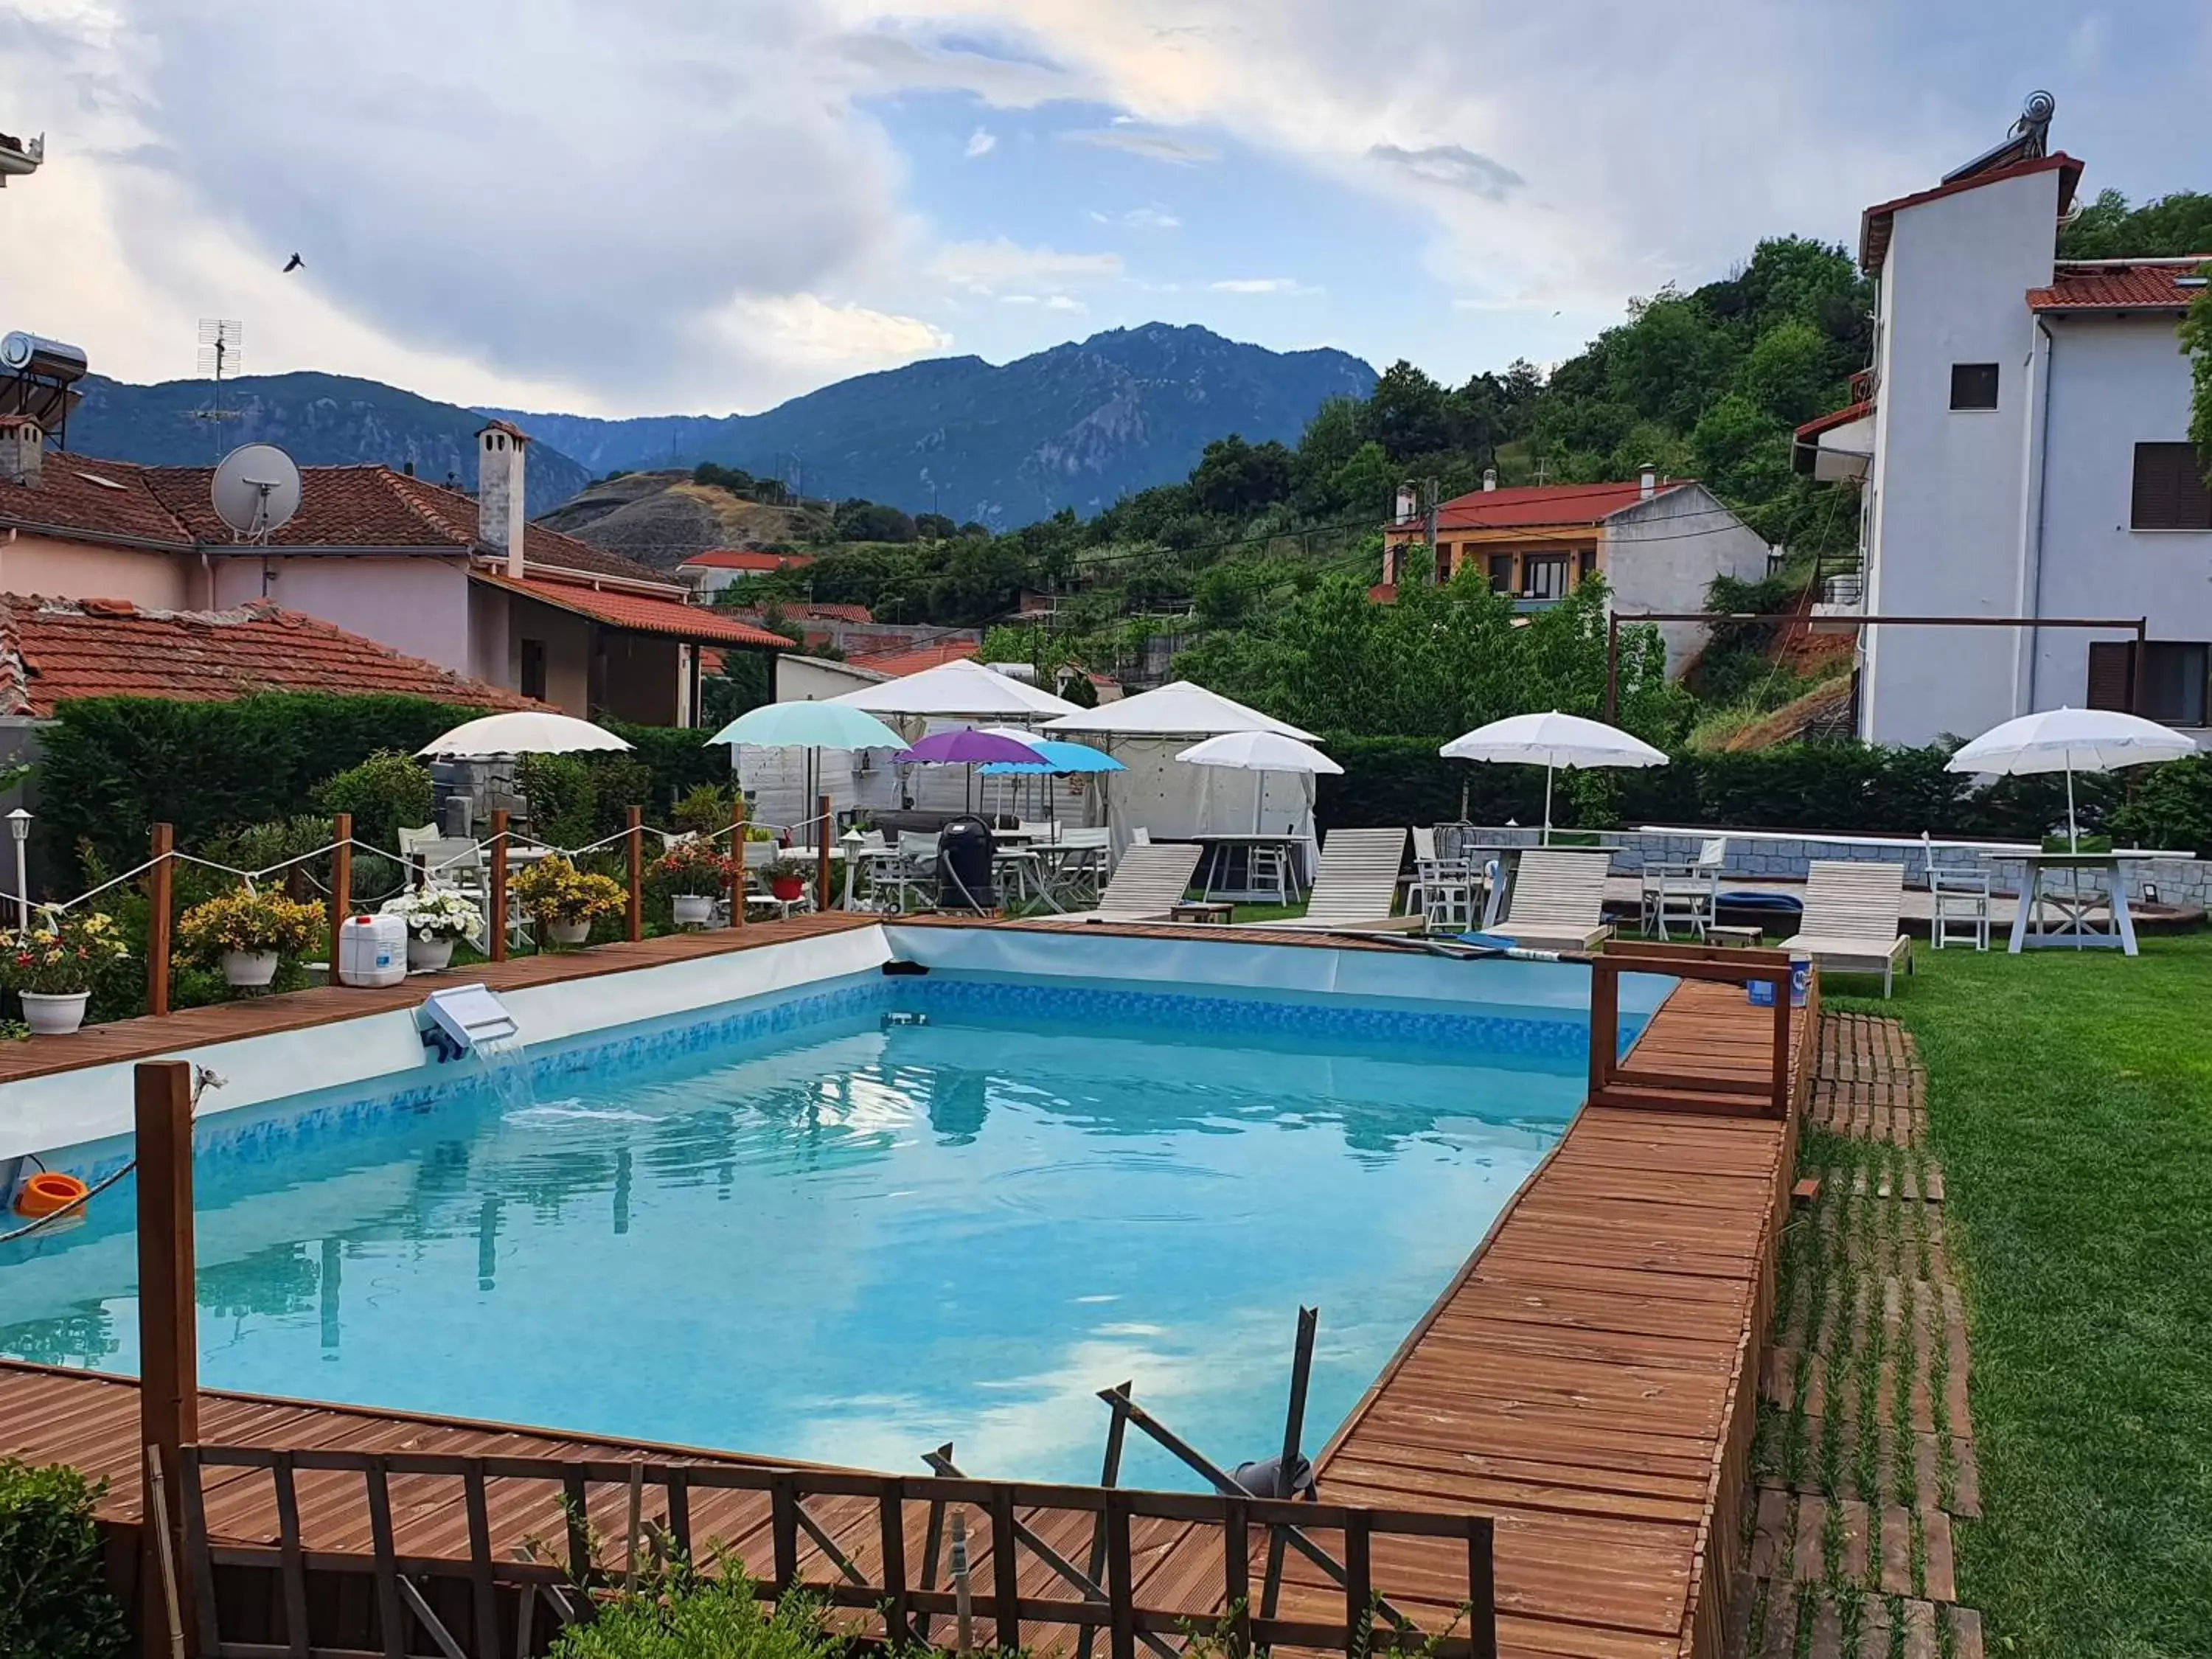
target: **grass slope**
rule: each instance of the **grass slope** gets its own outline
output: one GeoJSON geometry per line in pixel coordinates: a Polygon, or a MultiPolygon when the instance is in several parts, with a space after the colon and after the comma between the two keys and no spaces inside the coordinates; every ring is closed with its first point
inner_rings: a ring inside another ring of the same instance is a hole
{"type": "Polygon", "coordinates": [[[1987,1519],[1960,1529],[1960,1599],[1985,1613],[1994,1653],[2122,1658],[2212,1654],[2212,935],[2148,940],[2138,961],[2053,951],[2021,958],[1950,951],[1923,954],[1920,975],[1892,1002],[1849,1005],[1899,1014],[1916,1036],[1929,1074],[1933,1139],[1948,1180],[1947,1231],[1969,1302],[1972,1352],[1972,1402],[1987,1519]]]}

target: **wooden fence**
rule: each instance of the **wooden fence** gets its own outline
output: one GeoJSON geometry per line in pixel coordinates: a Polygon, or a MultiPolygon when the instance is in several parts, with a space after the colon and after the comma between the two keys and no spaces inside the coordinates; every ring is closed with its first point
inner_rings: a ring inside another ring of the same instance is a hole
{"type": "Polygon", "coordinates": [[[202,1659],[405,1659],[426,1636],[447,1659],[538,1653],[557,1625],[592,1618],[600,1598],[641,1569],[656,1537],[687,1559],[749,1535],[768,1546],[763,1598],[802,1593],[836,1610],[856,1639],[951,1647],[972,1619],[982,1644],[1038,1652],[1088,1650],[1103,1632],[1109,1659],[1180,1652],[1194,1632],[1217,1639],[1232,1656],[1276,1645],[1349,1654],[1407,1647],[1441,1659],[1493,1659],[1498,1648],[1490,1517],[1373,1510],[1316,1503],[730,1463],[617,1462],[188,1444],[181,1449],[179,1485],[187,1569],[178,1589],[202,1659]],[[275,1543],[210,1536],[210,1496],[231,1507],[258,1470],[273,1488],[275,1543]],[[1254,1612],[1254,1566],[1287,1535],[1325,1571],[1287,1589],[1283,1617],[1254,1612]],[[973,1556],[972,1582],[953,1583],[946,1569],[948,1516],[975,1515],[987,1542],[973,1556]],[[458,1503],[465,1521],[466,1552],[416,1553],[458,1503]],[[513,1549],[518,1515],[538,1515],[551,1548],[513,1549]],[[608,1547],[594,1548],[594,1487],[599,1512],[628,1519],[608,1547]],[[303,1533],[303,1483],[315,1531],[303,1533]],[[1088,1572],[1071,1559],[1096,1546],[1088,1572]],[[359,1480],[357,1505],[337,1487],[359,1480]],[[492,1516],[510,1548],[501,1559],[492,1516]]]}
{"type": "Polygon", "coordinates": [[[1613,941],[1588,961],[1591,970],[1591,1030],[1588,1099],[1591,1105],[1682,1107],[1782,1118],[1789,1115],[1791,1084],[1791,966],[1788,954],[1777,951],[1613,941]],[[1771,1049],[1731,1076],[1719,1053],[1702,1052],[1694,1071],[1668,1072],[1619,1058],[1619,980],[1625,972],[1662,975],[1685,980],[1769,987],[1772,999],[1771,1049]]]}

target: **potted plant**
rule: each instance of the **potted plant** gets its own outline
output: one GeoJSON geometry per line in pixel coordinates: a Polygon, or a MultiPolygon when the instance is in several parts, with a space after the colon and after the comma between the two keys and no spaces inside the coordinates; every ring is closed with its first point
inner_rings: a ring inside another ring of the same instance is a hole
{"type": "Polygon", "coordinates": [[[734,860],[720,852],[712,842],[702,837],[681,842],[669,848],[651,866],[648,874],[657,888],[671,896],[674,923],[678,926],[702,926],[711,922],[716,897],[727,890],[738,866],[734,860]]]}
{"type": "Polygon", "coordinates": [[[0,984],[18,993],[30,1031],[38,1035],[66,1035],[80,1028],[96,975],[126,958],[129,951],[114,921],[103,912],[75,915],[43,908],[31,927],[0,932],[0,984]]]}
{"type": "Polygon", "coordinates": [[[178,939],[185,953],[203,962],[221,963],[228,983],[236,988],[263,989],[271,983],[282,958],[301,955],[323,936],[328,920],[322,906],[293,900],[276,891],[264,892],[243,886],[187,909],[178,921],[178,939]]]}
{"type": "Polygon", "coordinates": [[[623,910],[628,900],[623,887],[609,877],[580,872],[564,857],[553,854],[532,865],[515,877],[511,886],[518,902],[540,928],[544,938],[556,945],[577,945],[586,942],[592,921],[623,910]]]}
{"type": "Polygon", "coordinates": [[[810,870],[808,863],[798,858],[781,857],[773,861],[766,869],[771,893],[779,902],[790,902],[804,898],[810,870]]]}
{"type": "Polygon", "coordinates": [[[381,907],[383,913],[401,916],[408,933],[408,965],[412,971],[437,972],[448,968],[456,944],[464,938],[477,943],[483,937],[483,918],[476,903],[454,888],[431,883],[391,899],[381,907]]]}

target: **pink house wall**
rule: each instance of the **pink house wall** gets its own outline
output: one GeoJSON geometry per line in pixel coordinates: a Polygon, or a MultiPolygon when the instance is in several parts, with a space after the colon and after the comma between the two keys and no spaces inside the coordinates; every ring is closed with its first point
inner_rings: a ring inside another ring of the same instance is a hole
{"type": "Polygon", "coordinates": [[[460,673],[471,672],[466,562],[426,556],[387,557],[323,556],[257,557],[225,555],[213,558],[215,608],[226,609],[264,599],[460,673]]]}
{"type": "Polygon", "coordinates": [[[54,539],[27,532],[0,532],[0,592],[53,598],[126,599],[147,608],[173,610],[193,608],[203,598],[191,581],[198,562],[187,555],[54,539]]]}

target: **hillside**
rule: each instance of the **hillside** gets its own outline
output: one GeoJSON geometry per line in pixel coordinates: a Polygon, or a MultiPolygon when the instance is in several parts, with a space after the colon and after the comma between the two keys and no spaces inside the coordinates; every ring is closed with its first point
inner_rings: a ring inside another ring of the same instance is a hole
{"type": "MultiPolygon", "coordinates": [[[[200,416],[210,404],[211,384],[203,379],[132,386],[94,374],[82,382],[84,401],[70,418],[70,447],[82,453],[153,465],[209,465],[237,444],[259,441],[281,446],[301,465],[383,464],[398,469],[411,461],[417,475],[435,483],[453,475],[464,489],[474,489],[477,472],[473,437],[483,421],[475,410],[434,401],[376,381],[309,371],[277,375],[242,377],[224,386],[223,405],[238,417],[216,423],[200,416]]],[[[531,452],[526,485],[530,511],[540,512],[571,496],[589,481],[589,472],[551,443],[540,441],[531,452]]]]}
{"type": "Polygon", "coordinates": [[[754,547],[799,543],[830,533],[830,521],[823,511],[766,505],[740,498],[720,488],[696,483],[688,471],[630,472],[594,484],[538,518],[550,527],[662,569],[672,569],[694,553],[717,547],[754,547]]]}
{"type": "Polygon", "coordinates": [[[866,499],[1007,527],[1069,507],[1088,514],[1137,489],[1182,478],[1209,442],[1233,431],[1253,441],[1294,441],[1313,413],[1330,397],[1365,397],[1376,378],[1366,363],[1333,349],[1282,353],[1225,339],[1202,328],[1155,324],[1101,333],[996,367],[973,356],[933,360],[840,382],[754,416],[616,420],[495,410],[601,473],[620,468],[665,468],[708,460],[798,483],[808,496],[866,499]]]}

